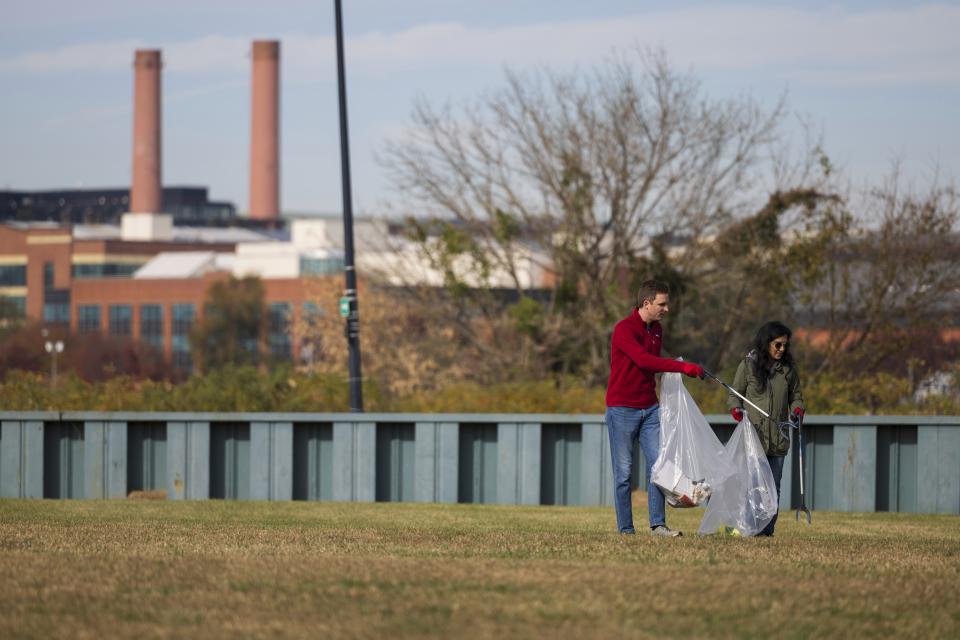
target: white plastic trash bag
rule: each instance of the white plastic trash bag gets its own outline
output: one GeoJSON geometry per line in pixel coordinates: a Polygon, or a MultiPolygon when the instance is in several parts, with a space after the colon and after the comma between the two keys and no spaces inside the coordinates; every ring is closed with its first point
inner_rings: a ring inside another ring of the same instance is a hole
{"type": "Polygon", "coordinates": [[[707,506],[699,531],[700,535],[732,530],[743,536],[754,536],[764,529],[776,513],[778,506],[775,483],[758,435],[747,417],[738,425],[727,445],[722,445],[682,383],[681,374],[667,373],[661,377],[661,446],[658,458],[652,470],[652,481],[662,489],[668,503],[675,507],[707,506]]]}
{"type": "Polygon", "coordinates": [[[660,409],[661,439],[659,456],[653,467],[651,481],[661,488],[668,503],[674,507],[690,507],[702,505],[709,499],[715,483],[721,481],[736,471],[729,466],[723,447],[683,384],[679,373],[665,373],[661,380],[660,409]]]}
{"type": "Polygon", "coordinates": [[[698,533],[705,534],[733,531],[743,536],[754,536],[764,529],[777,512],[779,506],[774,478],[758,435],[748,418],[744,417],[725,446],[723,456],[736,471],[712,486],[713,491],[698,533]]]}

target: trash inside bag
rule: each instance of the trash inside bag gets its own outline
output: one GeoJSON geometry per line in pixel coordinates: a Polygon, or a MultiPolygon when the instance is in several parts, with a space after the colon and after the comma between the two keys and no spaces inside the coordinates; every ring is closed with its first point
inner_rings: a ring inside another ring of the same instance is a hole
{"type": "Polygon", "coordinates": [[[771,471],[757,433],[747,418],[740,422],[726,446],[721,443],[682,382],[680,374],[669,373],[662,375],[660,400],[661,426],[661,446],[658,458],[652,470],[652,481],[661,488],[669,505],[680,508],[707,505],[699,534],[721,533],[733,536],[755,536],[770,522],[778,508],[776,489],[771,471]]]}
{"type": "Polygon", "coordinates": [[[678,508],[702,506],[710,499],[715,483],[734,473],[724,455],[724,448],[699,409],[683,385],[679,373],[667,373],[662,376],[660,400],[661,426],[661,446],[658,458],[652,470],[651,480],[660,487],[668,504],[678,508]]]}
{"type": "Polygon", "coordinates": [[[659,474],[655,476],[653,480],[663,491],[666,501],[672,506],[677,508],[694,507],[706,502],[711,494],[711,488],[704,478],[697,480],[693,480],[688,477],[670,460],[665,460],[659,474]]]}
{"type": "Polygon", "coordinates": [[[713,534],[753,536],[761,532],[773,518],[779,506],[774,478],[758,435],[746,416],[738,425],[724,449],[724,456],[736,472],[716,483],[698,532],[702,534],[713,534]]]}

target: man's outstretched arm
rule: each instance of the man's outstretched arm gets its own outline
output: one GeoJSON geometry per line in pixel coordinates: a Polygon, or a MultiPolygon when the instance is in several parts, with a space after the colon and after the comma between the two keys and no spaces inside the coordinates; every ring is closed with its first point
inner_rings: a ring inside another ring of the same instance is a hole
{"type": "Polygon", "coordinates": [[[630,358],[638,368],[654,373],[669,372],[679,372],[691,377],[703,377],[704,371],[700,365],[652,355],[626,331],[618,328],[614,332],[612,343],[613,348],[618,348],[630,358]]]}

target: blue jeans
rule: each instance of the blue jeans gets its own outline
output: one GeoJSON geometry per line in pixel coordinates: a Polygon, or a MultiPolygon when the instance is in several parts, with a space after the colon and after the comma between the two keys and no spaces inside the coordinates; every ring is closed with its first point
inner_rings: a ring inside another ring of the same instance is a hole
{"type": "Polygon", "coordinates": [[[614,490],[614,500],[618,530],[622,533],[635,533],[633,522],[631,496],[634,443],[638,440],[646,461],[645,477],[647,482],[649,522],[651,528],[665,524],[665,498],[659,487],[650,482],[652,468],[658,457],[660,446],[660,435],[659,404],[646,409],[639,409],[624,407],[608,407],[605,416],[608,429],[611,453],[614,490]]]}
{"type": "MultiPolygon", "coordinates": [[[[766,456],[774,478],[777,492],[778,506],[778,512],[780,507],[780,495],[781,481],[785,456],[766,456]]],[[[773,535],[778,513],[775,513],[773,518],[767,526],[761,531],[759,535],[771,536],[773,535]]]]}

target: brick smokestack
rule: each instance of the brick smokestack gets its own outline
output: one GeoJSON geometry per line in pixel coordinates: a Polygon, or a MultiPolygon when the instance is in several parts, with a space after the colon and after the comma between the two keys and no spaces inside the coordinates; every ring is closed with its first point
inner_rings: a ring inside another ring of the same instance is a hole
{"type": "Polygon", "coordinates": [[[162,207],[161,164],[161,50],[136,50],[134,64],[135,73],[134,104],[133,158],[132,182],[130,200],[130,211],[136,213],[159,213],[162,207]]]}
{"type": "Polygon", "coordinates": [[[258,40],[253,42],[251,143],[249,212],[252,219],[277,219],[279,215],[279,70],[280,42],[273,40],[258,40]]]}

